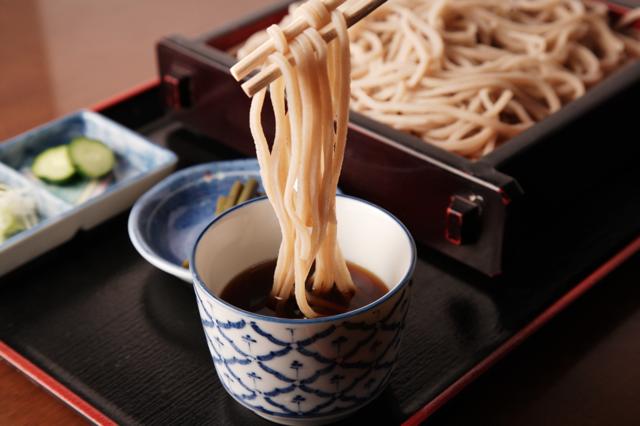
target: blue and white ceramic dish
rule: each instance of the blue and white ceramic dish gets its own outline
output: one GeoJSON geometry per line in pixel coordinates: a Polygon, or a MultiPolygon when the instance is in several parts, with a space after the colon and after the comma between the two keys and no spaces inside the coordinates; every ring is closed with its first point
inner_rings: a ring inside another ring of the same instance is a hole
{"type": "Polygon", "coordinates": [[[353,197],[339,196],[336,201],[339,244],[346,259],[366,268],[380,278],[389,290],[385,295],[368,305],[339,315],[310,319],[286,319],[267,316],[242,310],[221,299],[220,295],[229,281],[247,268],[276,257],[281,239],[279,225],[266,197],[249,201],[219,216],[202,232],[197,241],[190,259],[196,298],[207,343],[220,381],[231,397],[258,415],[274,422],[290,425],[319,425],[337,421],[350,415],[377,397],[387,385],[400,349],[400,342],[409,305],[410,282],[416,262],[416,246],[407,228],[388,212],[368,202],[353,197]]]}
{"type": "Polygon", "coordinates": [[[130,239],[137,250],[145,259],[158,268],[187,282],[191,282],[191,273],[181,265],[189,256],[197,237],[208,223],[215,217],[215,204],[219,195],[226,195],[235,181],[255,178],[259,183],[258,191],[263,192],[258,164],[255,158],[208,163],[187,168],[171,175],[155,186],[138,200],[131,211],[128,226],[130,239]]]}
{"type": "Polygon", "coordinates": [[[11,186],[27,187],[37,201],[40,223],[32,229],[17,234],[0,245],[0,276],[71,238],[80,229],[89,229],[130,207],[139,196],[156,182],[170,173],[177,161],[175,154],[150,142],[138,134],[96,113],[88,111],[81,111],[38,127],[8,140],[0,145],[0,181],[11,186]],[[32,175],[30,168],[35,156],[47,148],[66,143],[76,136],[84,136],[102,141],[112,149],[116,156],[116,165],[113,172],[101,180],[78,179],[66,185],[53,185],[44,183],[32,175]]]}

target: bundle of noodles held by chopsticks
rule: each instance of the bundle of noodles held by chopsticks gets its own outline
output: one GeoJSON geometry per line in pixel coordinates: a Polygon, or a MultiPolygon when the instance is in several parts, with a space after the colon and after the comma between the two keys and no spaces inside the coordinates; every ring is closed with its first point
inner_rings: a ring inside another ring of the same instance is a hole
{"type": "MultiPolygon", "coordinates": [[[[478,158],[583,94],[587,89],[630,60],[640,57],[640,34],[631,26],[640,16],[640,9],[628,13],[612,26],[609,19],[607,6],[603,2],[572,0],[392,0],[350,29],[351,59],[351,108],[387,125],[420,137],[427,142],[471,158],[478,158]]],[[[237,54],[242,57],[266,38],[260,33],[250,38],[237,54]]]]}
{"type": "Polygon", "coordinates": [[[276,50],[267,60],[279,68],[282,76],[269,84],[269,96],[275,120],[275,133],[272,141],[268,141],[262,125],[262,110],[266,97],[266,88],[258,92],[252,98],[249,119],[250,128],[254,141],[264,188],[278,220],[282,236],[274,276],[271,298],[276,304],[276,313],[293,296],[300,311],[307,319],[322,315],[309,297],[306,283],[310,277],[312,297],[327,293],[335,287],[347,299],[354,295],[356,289],[337,241],[336,192],[346,144],[349,104],[350,46],[345,18],[341,12],[328,10],[320,0],[311,0],[293,12],[311,25],[293,40],[287,41],[281,28],[273,25],[267,32],[273,39],[276,50]],[[337,37],[328,44],[318,31],[329,23],[333,24],[337,37]],[[295,67],[285,57],[288,52],[295,60],[295,67]]]}

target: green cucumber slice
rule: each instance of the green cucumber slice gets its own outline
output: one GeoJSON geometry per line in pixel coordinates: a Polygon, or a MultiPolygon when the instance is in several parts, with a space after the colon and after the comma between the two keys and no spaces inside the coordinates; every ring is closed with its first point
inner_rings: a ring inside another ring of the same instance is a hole
{"type": "Polygon", "coordinates": [[[56,183],[64,182],[70,178],[75,174],[75,168],[71,160],[69,149],[66,145],[62,145],[46,149],[35,158],[32,167],[33,174],[41,179],[51,182],[56,183]]]}
{"type": "Polygon", "coordinates": [[[107,146],[99,141],[83,137],[79,137],[73,139],[69,145],[69,151],[71,160],[79,172],[90,178],[99,178],[109,173],[113,169],[115,162],[115,157],[112,150],[107,146]]]}

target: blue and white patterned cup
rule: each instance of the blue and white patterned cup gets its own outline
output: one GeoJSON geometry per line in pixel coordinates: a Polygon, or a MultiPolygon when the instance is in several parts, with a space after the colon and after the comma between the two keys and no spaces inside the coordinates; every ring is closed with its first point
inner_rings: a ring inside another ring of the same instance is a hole
{"type": "Polygon", "coordinates": [[[242,310],[220,299],[219,294],[230,280],[249,267],[276,257],[281,238],[277,221],[267,198],[261,198],[241,205],[216,218],[198,238],[190,260],[196,297],[208,345],[221,383],[235,400],[264,418],[281,424],[300,425],[326,424],[347,416],[365,405],[381,393],[387,384],[396,360],[409,303],[409,285],[416,261],[415,243],[405,226],[389,213],[373,204],[348,196],[337,196],[338,240],[346,259],[366,268],[381,278],[389,290],[383,297],[362,308],[339,315],[314,319],[285,319],[260,315],[242,310]]]}

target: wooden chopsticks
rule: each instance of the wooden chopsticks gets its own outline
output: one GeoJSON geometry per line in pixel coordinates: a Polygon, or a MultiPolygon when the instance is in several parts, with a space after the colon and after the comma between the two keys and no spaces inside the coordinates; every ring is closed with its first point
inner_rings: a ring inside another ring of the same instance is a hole
{"type": "MultiPolygon", "coordinates": [[[[270,38],[245,57],[236,63],[231,69],[232,76],[238,81],[260,66],[269,55],[275,51],[274,41],[270,38]]],[[[274,64],[270,64],[241,85],[244,92],[251,97],[267,86],[281,75],[279,68],[274,64]]],[[[387,0],[358,0],[353,8],[345,13],[345,19],[348,27],[350,27],[368,15],[387,0]]],[[[286,39],[290,41],[310,26],[304,19],[298,18],[283,29],[286,39]]],[[[328,43],[336,37],[335,28],[329,23],[319,31],[323,39],[328,43]]],[[[331,12],[346,0],[324,0],[325,5],[331,12]]],[[[291,64],[295,66],[295,62],[290,53],[287,58],[291,64]]]]}
{"type": "MultiPolygon", "coordinates": [[[[235,64],[231,69],[231,73],[237,81],[245,77],[255,68],[262,64],[268,55],[274,52],[275,46],[270,36],[266,41],[235,64]]],[[[282,30],[287,40],[290,40],[296,37],[309,27],[308,22],[303,18],[299,17],[282,30]]],[[[323,2],[330,13],[347,0],[324,0],[323,2]]]]}

